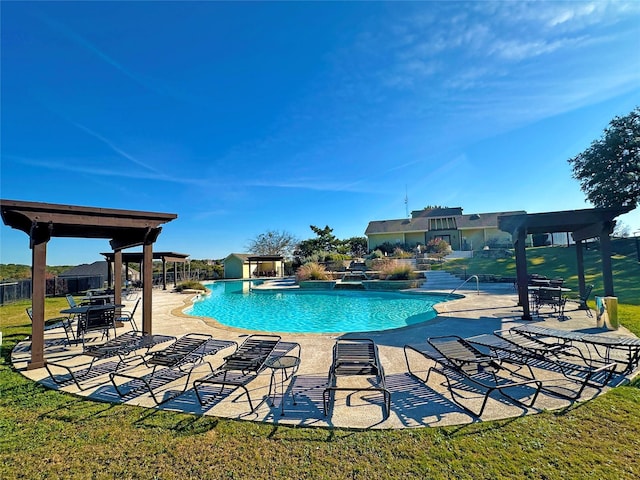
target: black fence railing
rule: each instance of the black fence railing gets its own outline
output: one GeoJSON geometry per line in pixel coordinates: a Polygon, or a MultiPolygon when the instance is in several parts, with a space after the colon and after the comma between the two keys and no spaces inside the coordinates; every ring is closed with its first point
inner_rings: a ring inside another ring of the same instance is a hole
{"type": "Polygon", "coordinates": [[[10,281],[4,281],[0,282],[0,305],[2,305],[24,299],[31,299],[31,279],[26,280],[10,281]]]}
{"type": "MultiPolygon", "coordinates": [[[[68,294],[77,295],[91,289],[103,288],[105,279],[101,276],[74,276],[72,277],[55,277],[46,279],[45,292],[46,296],[60,296],[68,294]]],[[[32,292],[32,283],[31,279],[24,279],[20,280],[6,280],[0,281],[0,305],[2,305],[20,300],[30,299],[32,292]]]]}

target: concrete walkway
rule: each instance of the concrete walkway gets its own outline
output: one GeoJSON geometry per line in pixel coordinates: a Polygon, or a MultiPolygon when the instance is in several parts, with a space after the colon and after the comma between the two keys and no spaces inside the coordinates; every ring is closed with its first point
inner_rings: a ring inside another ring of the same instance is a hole
{"type": "MultiPolygon", "coordinates": [[[[517,305],[517,297],[512,288],[497,292],[495,288],[489,292],[465,292],[466,297],[437,305],[437,319],[422,324],[390,331],[353,334],[281,334],[283,341],[299,343],[301,349],[299,370],[284,384],[287,394],[284,401],[285,416],[281,416],[281,400],[278,396],[273,407],[269,401],[263,401],[252,414],[245,396],[239,396],[241,391],[225,392],[205,407],[201,407],[191,386],[193,380],[210,372],[207,365],[198,367],[185,393],[157,407],[149,394],[142,393],[126,400],[127,404],[229,418],[302,426],[361,428],[409,428],[463,424],[480,420],[454,403],[441,377],[433,374],[427,384],[408,374],[403,345],[425,342],[428,337],[453,334],[467,337],[527,323],[520,319],[521,310],[517,305]],[[377,343],[391,396],[391,414],[384,420],[381,395],[371,393],[364,395],[339,392],[328,416],[324,416],[322,395],[331,361],[332,349],[336,339],[350,336],[371,338],[377,343]]],[[[215,338],[233,340],[240,344],[251,332],[225,327],[210,319],[193,318],[181,312],[191,304],[193,296],[159,290],[153,290],[153,333],[180,336],[192,332],[209,333],[215,338]]],[[[13,362],[16,369],[26,376],[47,386],[100,401],[122,402],[106,374],[83,383],[81,392],[75,385],[59,387],[49,378],[46,369],[26,370],[26,363],[29,358],[29,341],[24,341],[13,350],[13,362]]],[[[541,392],[533,408],[525,408],[509,402],[498,394],[491,394],[482,421],[513,417],[566,407],[571,404],[568,400],[541,392]]],[[[588,330],[609,335],[633,336],[625,329],[605,333],[596,329],[596,320],[583,311],[575,309],[576,304],[568,304],[566,313],[570,318],[562,321],[550,316],[534,321],[549,327],[570,330],[588,330]]],[[[60,345],[61,331],[47,331],[46,341],[52,343],[45,351],[46,360],[53,361],[78,362],[81,348],[60,345]]],[[[270,373],[269,368],[248,385],[252,400],[257,403],[266,398],[269,391],[270,373]]],[[[586,388],[579,400],[589,400],[607,389],[586,388]]],[[[230,349],[205,358],[216,368],[230,349]]],[[[160,395],[169,395],[184,384],[184,379],[167,385],[160,395]]],[[[466,392],[470,405],[476,409],[482,397],[474,392],[466,392]]],[[[633,377],[617,375],[609,385],[617,385],[633,377]]],[[[543,373],[545,381],[560,382],[557,374],[543,373]]],[[[132,372],[141,375],[148,370],[138,366],[132,372]]],[[[124,333],[129,327],[118,328],[118,334],[124,333]]]]}

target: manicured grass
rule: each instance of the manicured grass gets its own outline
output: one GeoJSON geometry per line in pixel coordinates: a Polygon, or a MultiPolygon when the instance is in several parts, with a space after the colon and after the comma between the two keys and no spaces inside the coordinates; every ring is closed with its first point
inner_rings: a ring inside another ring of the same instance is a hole
{"type": "MultiPolygon", "coordinates": [[[[425,428],[397,431],[358,431],[284,427],[101,403],[47,389],[24,378],[10,368],[10,349],[31,331],[24,309],[28,303],[0,306],[0,323],[3,333],[3,349],[0,361],[0,478],[97,478],[175,479],[196,478],[229,479],[383,479],[387,478],[444,479],[634,479],[640,477],[640,414],[640,381],[617,388],[593,400],[575,405],[565,410],[506,420],[443,428],[425,428]]],[[[640,336],[640,305],[620,303],[619,317],[623,325],[640,336]]],[[[628,298],[639,283],[637,264],[636,273],[629,281],[622,282],[615,276],[616,292],[620,298],[628,298]]],[[[52,317],[67,304],[63,298],[46,300],[47,315],[52,317]]]]}
{"type": "Polygon", "coordinates": [[[598,479],[631,479],[640,474],[637,456],[640,446],[640,390],[639,385],[620,387],[592,401],[561,411],[496,422],[487,422],[457,427],[395,431],[357,431],[283,427],[100,403],[46,389],[14,372],[7,365],[9,355],[5,352],[0,370],[0,479],[23,478],[160,478],[164,479],[215,478],[349,479],[354,478],[436,478],[484,479],[495,478],[598,479]]]}

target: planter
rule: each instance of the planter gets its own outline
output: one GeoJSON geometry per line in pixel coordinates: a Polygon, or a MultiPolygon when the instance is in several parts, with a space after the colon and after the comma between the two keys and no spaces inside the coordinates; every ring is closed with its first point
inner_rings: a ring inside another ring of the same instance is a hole
{"type": "Polygon", "coordinates": [[[417,288],[422,280],[418,279],[411,280],[365,280],[361,282],[366,290],[400,290],[413,288],[417,288]]]}
{"type": "Polygon", "coordinates": [[[302,289],[325,290],[330,290],[334,288],[336,281],[334,280],[307,280],[305,281],[300,281],[298,286],[302,289]]]}

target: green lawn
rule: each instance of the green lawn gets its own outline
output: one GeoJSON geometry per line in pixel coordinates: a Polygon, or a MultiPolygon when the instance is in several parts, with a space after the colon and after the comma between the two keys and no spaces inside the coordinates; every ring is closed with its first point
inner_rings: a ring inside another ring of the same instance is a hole
{"type": "MultiPolygon", "coordinates": [[[[31,330],[22,303],[0,307],[0,323],[3,333],[3,348],[0,360],[0,478],[97,478],[182,479],[189,478],[240,479],[375,479],[379,478],[454,479],[634,479],[640,477],[640,381],[617,388],[591,401],[577,404],[565,410],[494,422],[483,422],[465,426],[394,431],[362,431],[284,427],[101,403],[43,388],[13,371],[10,365],[10,349],[31,330]]],[[[614,263],[616,292],[621,300],[619,311],[621,323],[640,335],[640,297],[634,293],[640,281],[637,264],[622,268],[620,258],[614,263]]],[[[47,314],[53,317],[66,301],[57,297],[46,301],[47,314]]],[[[550,266],[545,253],[556,255],[555,249],[540,249],[540,257],[550,266]]],[[[479,273],[494,273],[486,270],[474,270],[479,273]]]]}
{"type": "MultiPolygon", "coordinates": [[[[612,241],[612,266],[615,294],[621,303],[627,304],[640,305],[640,265],[634,239],[620,239],[612,241]]],[[[527,248],[527,270],[529,274],[538,274],[547,276],[548,278],[561,277],[565,279],[565,285],[578,293],[577,263],[575,246],[570,247],[543,247],[527,248]]],[[[469,275],[481,273],[502,276],[516,277],[516,268],[515,257],[510,258],[490,259],[477,255],[471,259],[464,259],[448,262],[442,265],[443,269],[456,273],[465,273],[469,275]]],[[[592,248],[583,252],[583,257],[585,269],[585,280],[587,284],[594,284],[594,288],[591,298],[603,295],[602,270],[602,264],[599,250],[592,248]]]]}

